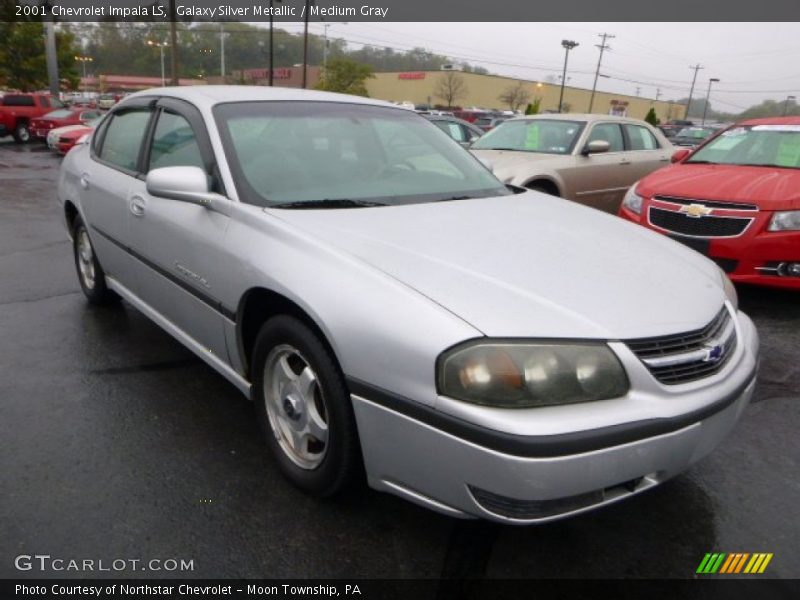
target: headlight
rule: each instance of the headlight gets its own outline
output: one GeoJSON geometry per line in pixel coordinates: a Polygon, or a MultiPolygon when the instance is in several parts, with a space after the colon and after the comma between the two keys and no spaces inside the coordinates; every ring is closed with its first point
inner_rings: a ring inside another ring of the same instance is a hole
{"type": "Polygon", "coordinates": [[[636,193],[636,185],[634,184],[629,188],[624,197],[623,202],[623,206],[636,214],[641,214],[643,198],[636,193]]]}
{"type": "Polygon", "coordinates": [[[726,296],[732,305],[734,309],[738,311],[738,295],[734,285],[730,279],[725,272],[720,269],[721,279],[722,277],[723,286],[726,296]]]}
{"type": "Polygon", "coordinates": [[[629,388],[628,378],[617,357],[606,344],[599,342],[568,343],[526,342],[498,342],[482,341],[456,347],[443,354],[439,361],[438,386],[440,394],[456,399],[482,405],[509,408],[523,408],[578,403],[625,396],[629,388]]]}
{"type": "Polygon", "coordinates": [[[800,230],[800,211],[781,211],[773,214],[768,230],[769,231],[795,231],[800,230]]]}

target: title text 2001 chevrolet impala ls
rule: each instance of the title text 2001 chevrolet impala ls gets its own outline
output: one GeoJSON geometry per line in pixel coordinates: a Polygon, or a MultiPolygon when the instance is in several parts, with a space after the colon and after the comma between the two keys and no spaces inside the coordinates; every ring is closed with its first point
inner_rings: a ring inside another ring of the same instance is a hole
{"type": "Polygon", "coordinates": [[[66,156],[59,179],[59,197],[72,239],[80,284],[91,303],[108,302],[121,296],[168,331],[252,398],[271,450],[282,472],[298,487],[317,495],[333,495],[365,468],[370,485],[450,515],[519,523],[544,521],[580,512],[641,492],[678,473],[711,451],[732,428],[753,394],[759,339],[750,318],[738,311],[735,291],[718,266],[682,245],[616,218],[554,197],[502,185],[480,162],[428,121],[411,112],[368,99],[286,89],[206,86],[140,92],[115,107],[89,140],[66,156]]]}

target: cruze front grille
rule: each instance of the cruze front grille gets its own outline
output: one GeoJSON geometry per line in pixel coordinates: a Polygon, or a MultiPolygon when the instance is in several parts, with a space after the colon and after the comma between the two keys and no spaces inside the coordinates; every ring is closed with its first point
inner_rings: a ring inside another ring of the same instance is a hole
{"type": "Polygon", "coordinates": [[[630,350],[641,360],[659,382],[669,385],[685,383],[707,377],[721,370],[734,353],[737,341],[734,323],[727,309],[723,307],[716,317],[706,326],[701,329],[685,333],[624,341],[630,350]]]}
{"type": "Polygon", "coordinates": [[[687,214],[654,207],[649,207],[649,220],[652,225],[667,231],[681,235],[709,238],[722,237],[735,237],[742,234],[752,222],[752,218],[717,216],[710,215],[694,217],[687,214]]]}

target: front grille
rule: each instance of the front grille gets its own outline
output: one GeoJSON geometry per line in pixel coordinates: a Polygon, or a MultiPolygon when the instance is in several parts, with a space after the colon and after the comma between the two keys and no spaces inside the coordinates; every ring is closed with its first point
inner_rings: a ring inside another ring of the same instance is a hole
{"type": "Polygon", "coordinates": [[[652,225],[677,234],[698,237],[734,237],[742,234],[752,222],[752,218],[710,216],[691,217],[683,213],[666,210],[650,206],[649,211],[649,220],[652,225]]]}
{"type": "Polygon", "coordinates": [[[700,200],[668,196],[656,195],[653,200],[682,205],[701,204],[709,208],[715,208],[729,210],[740,210],[757,211],[758,207],[754,204],[746,203],[722,201],[700,200]]]}
{"type": "Polygon", "coordinates": [[[631,340],[625,342],[628,347],[645,365],[657,380],[668,385],[686,383],[707,377],[721,370],[734,353],[737,342],[734,324],[727,309],[723,308],[709,324],[701,329],[686,333],[631,340]]]}

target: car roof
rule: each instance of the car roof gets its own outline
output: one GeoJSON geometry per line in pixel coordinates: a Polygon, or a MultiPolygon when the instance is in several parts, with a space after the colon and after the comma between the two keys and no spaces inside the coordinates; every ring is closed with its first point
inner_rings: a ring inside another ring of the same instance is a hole
{"type": "Polygon", "coordinates": [[[738,125],[766,125],[770,124],[775,125],[800,125],[800,116],[787,116],[783,117],[775,117],[752,119],[739,122],[738,125]]]}
{"type": "Polygon", "coordinates": [[[257,86],[210,85],[200,85],[196,86],[166,87],[153,88],[132,94],[126,97],[124,101],[141,97],[154,95],[172,97],[188,101],[199,107],[210,107],[221,103],[234,102],[261,101],[300,101],[343,102],[387,107],[407,111],[407,109],[399,107],[388,102],[350,95],[293,88],[257,86]]]}
{"type": "Polygon", "coordinates": [[[539,119],[558,120],[581,121],[594,122],[601,121],[605,122],[614,121],[622,123],[632,123],[639,124],[646,123],[642,120],[628,117],[623,117],[612,115],[589,114],[583,113],[544,113],[542,114],[518,116],[507,120],[532,120],[539,119]]]}

